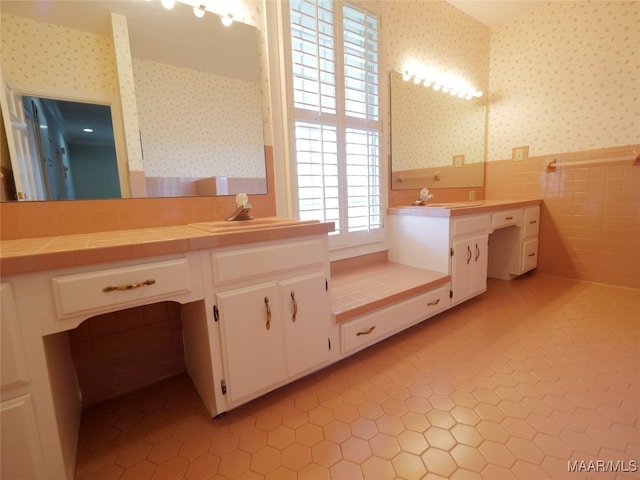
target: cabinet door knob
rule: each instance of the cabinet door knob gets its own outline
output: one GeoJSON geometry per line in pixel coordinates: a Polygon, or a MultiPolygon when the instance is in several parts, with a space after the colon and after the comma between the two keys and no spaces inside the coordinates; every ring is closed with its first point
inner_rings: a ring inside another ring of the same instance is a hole
{"type": "Polygon", "coordinates": [[[290,296],[291,294],[292,303],[293,305],[292,322],[296,322],[297,312],[298,307],[297,306],[297,302],[295,298],[295,293],[292,289],[290,296]]]}
{"type": "Polygon", "coordinates": [[[271,312],[269,302],[269,300],[267,296],[264,297],[264,301],[266,308],[267,316],[266,325],[266,329],[269,330],[270,329],[271,317],[271,312]]]}

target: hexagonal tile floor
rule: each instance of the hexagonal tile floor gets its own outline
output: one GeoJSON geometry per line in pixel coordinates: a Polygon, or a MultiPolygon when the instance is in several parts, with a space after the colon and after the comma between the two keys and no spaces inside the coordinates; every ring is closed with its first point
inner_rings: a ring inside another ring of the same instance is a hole
{"type": "Polygon", "coordinates": [[[262,397],[219,418],[210,419],[187,375],[175,377],[133,394],[89,408],[83,413],[76,479],[199,479],[218,478],[323,479],[514,479],[640,478],[635,462],[640,461],[640,292],[537,275],[532,275],[509,282],[489,279],[489,292],[326,369],[262,397]]]}

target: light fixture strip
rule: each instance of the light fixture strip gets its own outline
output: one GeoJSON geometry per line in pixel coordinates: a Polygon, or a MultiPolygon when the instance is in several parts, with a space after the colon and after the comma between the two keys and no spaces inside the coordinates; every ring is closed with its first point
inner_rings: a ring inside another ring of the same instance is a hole
{"type": "Polygon", "coordinates": [[[409,72],[408,70],[405,70],[402,76],[404,81],[413,81],[413,83],[417,85],[422,84],[426,87],[430,87],[437,91],[438,91],[469,100],[483,96],[483,92],[467,84],[464,84],[456,79],[453,82],[444,80],[443,81],[444,75],[440,76],[436,79],[428,76],[423,76],[409,72]]]}
{"type": "MultiPolygon", "coordinates": [[[[172,9],[175,5],[176,1],[181,3],[192,7],[194,15],[199,18],[203,18],[207,11],[216,13],[206,7],[208,6],[192,0],[161,0],[163,6],[167,9],[172,9]]],[[[234,18],[233,14],[229,10],[224,14],[220,14],[221,18],[221,22],[226,26],[230,26],[233,22],[234,18]]]]}

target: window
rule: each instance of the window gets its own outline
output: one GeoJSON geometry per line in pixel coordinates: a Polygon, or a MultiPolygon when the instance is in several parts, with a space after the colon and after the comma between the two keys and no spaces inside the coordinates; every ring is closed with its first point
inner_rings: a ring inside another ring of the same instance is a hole
{"type": "Polygon", "coordinates": [[[291,88],[292,145],[297,213],[301,218],[336,222],[331,245],[355,244],[380,239],[382,235],[382,217],[380,169],[380,141],[378,47],[378,18],[350,5],[326,0],[290,0],[289,7],[291,58],[289,64],[292,81],[291,88]]]}

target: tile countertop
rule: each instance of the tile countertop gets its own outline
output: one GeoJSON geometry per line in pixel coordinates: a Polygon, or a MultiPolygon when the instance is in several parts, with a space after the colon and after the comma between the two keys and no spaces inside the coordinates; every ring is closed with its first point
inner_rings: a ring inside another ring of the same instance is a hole
{"type": "Polygon", "coordinates": [[[452,217],[485,213],[489,213],[506,209],[540,205],[543,200],[537,199],[530,200],[484,200],[464,202],[453,202],[441,203],[434,201],[430,201],[424,205],[416,206],[412,205],[408,206],[391,207],[387,209],[387,214],[392,215],[410,215],[421,216],[444,217],[452,217]]]}
{"type": "Polygon", "coordinates": [[[236,229],[228,222],[215,222],[162,227],[88,233],[48,237],[30,238],[0,241],[0,274],[7,275],[133,259],[180,253],[197,250],[223,247],[327,233],[334,230],[334,224],[283,218],[270,217],[263,219],[258,219],[258,224],[239,222],[236,229]]]}

